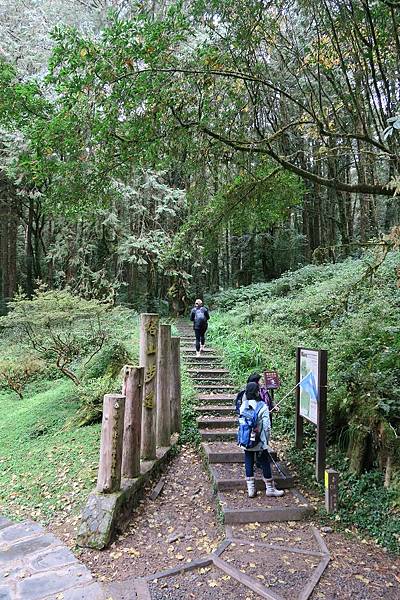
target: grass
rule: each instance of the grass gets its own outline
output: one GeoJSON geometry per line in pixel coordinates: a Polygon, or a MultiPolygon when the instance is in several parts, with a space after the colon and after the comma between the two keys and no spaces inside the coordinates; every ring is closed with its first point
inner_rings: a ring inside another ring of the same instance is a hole
{"type": "Polygon", "coordinates": [[[12,393],[0,393],[0,407],[2,418],[0,425],[0,511],[2,515],[23,519],[30,518],[45,524],[55,518],[62,518],[76,515],[95,483],[98,460],[100,432],[100,424],[65,431],[63,428],[66,420],[73,415],[77,408],[77,403],[73,399],[76,392],[73,383],[65,380],[37,382],[23,401],[16,399],[12,393]]]}

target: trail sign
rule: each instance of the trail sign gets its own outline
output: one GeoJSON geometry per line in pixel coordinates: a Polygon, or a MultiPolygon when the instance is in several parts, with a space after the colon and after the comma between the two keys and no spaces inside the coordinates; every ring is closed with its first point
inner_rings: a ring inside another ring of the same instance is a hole
{"type": "Polygon", "coordinates": [[[298,347],[296,354],[296,412],[295,435],[296,448],[303,448],[303,427],[305,418],[316,426],[317,430],[316,451],[316,480],[321,482],[324,478],[326,451],[326,423],[327,401],[327,351],[298,347]]]}
{"type": "Polygon", "coordinates": [[[281,384],[279,376],[277,372],[275,371],[264,371],[264,378],[265,388],[268,389],[277,389],[279,388],[281,384]]]}

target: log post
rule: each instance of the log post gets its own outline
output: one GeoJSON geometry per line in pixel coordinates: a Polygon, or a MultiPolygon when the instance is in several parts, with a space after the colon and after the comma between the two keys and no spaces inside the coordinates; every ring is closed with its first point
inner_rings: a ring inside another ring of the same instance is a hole
{"type": "Polygon", "coordinates": [[[162,324],[159,329],[157,372],[157,447],[168,447],[170,444],[171,427],[170,394],[170,365],[171,343],[171,325],[162,324]]]}
{"type": "Polygon", "coordinates": [[[144,313],[140,315],[140,366],[144,368],[144,379],[142,395],[142,400],[143,406],[142,410],[141,449],[141,456],[143,460],[156,460],[156,422],[157,400],[157,389],[156,385],[157,377],[158,330],[159,324],[159,315],[152,313],[144,313]]]}
{"type": "Polygon", "coordinates": [[[124,374],[122,393],[126,397],[125,404],[124,429],[123,440],[122,467],[122,476],[126,478],[134,478],[140,476],[140,459],[141,437],[142,409],[142,398],[144,371],[144,367],[134,367],[130,365],[125,365],[123,370],[124,374]]]}
{"type": "Polygon", "coordinates": [[[171,433],[181,433],[181,381],[180,358],[180,337],[173,336],[171,339],[171,367],[170,388],[171,410],[171,433]]]}
{"type": "Polygon", "coordinates": [[[123,440],[124,415],[125,407],[125,396],[117,394],[105,394],[103,402],[103,413],[101,437],[100,452],[100,458],[97,483],[97,491],[103,493],[111,493],[120,490],[121,476],[122,450],[123,440]]]}

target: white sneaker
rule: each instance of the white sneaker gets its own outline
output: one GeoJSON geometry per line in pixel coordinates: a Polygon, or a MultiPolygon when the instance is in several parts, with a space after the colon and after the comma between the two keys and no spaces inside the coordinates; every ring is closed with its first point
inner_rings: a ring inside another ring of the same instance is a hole
{"type": "Polygon", "coordinates": [[[200,351],[204,351],[205,347],[205,345],[201,345],[200,350],[200,351]]]}
{"type": "Polygon", "coordinates": [[[196,357],[200,357],[200,351],[196,351],[196,357]]]}

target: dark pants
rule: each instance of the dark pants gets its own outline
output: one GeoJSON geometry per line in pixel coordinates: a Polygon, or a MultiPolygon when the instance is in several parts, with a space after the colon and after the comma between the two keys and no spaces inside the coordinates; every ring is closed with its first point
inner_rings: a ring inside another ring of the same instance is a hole
{"type": "Polygon", "coordinates": [[[267,449],[257,453],[256,451],[245,450],[245,467],[246,477],[254,477],[254,461],[257,454],[257,460],[260,464],[262,469],[264,478],[268,479],[272,478],[269,456],[267,449]]]}
{"type": "Polygon", "coordinates": [[[205,343],[205,337],[206,329],[194,329],[196,340],[196,351],[200,351],[200,345],[204,345],[205,343]]]}

